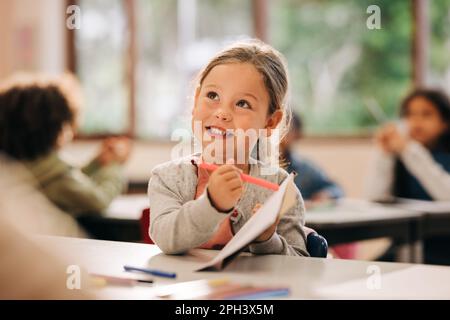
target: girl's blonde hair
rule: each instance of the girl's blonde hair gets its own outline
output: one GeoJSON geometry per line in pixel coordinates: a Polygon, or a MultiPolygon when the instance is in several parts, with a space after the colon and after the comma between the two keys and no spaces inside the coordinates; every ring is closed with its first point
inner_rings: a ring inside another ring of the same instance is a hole
{"type": "MultiPolygon", "coordinates": [[[[279,110],[283,112],[283,116],[278,128],[280,132],[280,141],[284,138],[288,130],[291,117],[291,111],[287,104],[288,86],[288,79],[287,64],[282,54],[269,45],[257,39],[252,39],[247,41],[235,43],[225,49],[214,56],[210,61],[199,73],[197,87],[201,87],[204,80],[213,68],[219,65],[233,63],[250,63],[256,68],[263,78],[264,83],[269,96],[268,116],[272,115],[275,111],[279,110]]],[[[267,148],[267,146],[260,146],[259,141],[256,148],[267,148]]],[[[260,150],[258,150],[258,159],[260,159],[260,150]]]]}

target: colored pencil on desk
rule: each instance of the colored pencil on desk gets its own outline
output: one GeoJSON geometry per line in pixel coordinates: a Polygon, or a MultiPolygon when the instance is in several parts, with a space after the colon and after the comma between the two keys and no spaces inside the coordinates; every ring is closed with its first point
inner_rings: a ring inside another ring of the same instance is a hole
{"type": "Polygon", "coordinates": [[[92,273],[90,273],[91,278],[93,283],[98,286],[108,285],[106,284],[118,285],[131,286],[139,284],[149,284],[153,283],[153,280],[149,279],[141,279],[122,277],[107,275],[92,273]]]}
{"type": "Polygon", "coordinates": [[[169,272],[153,269],[144,268],[136,267],[125,265],[124,268],[125,271],[130,272],[140,272],[149,274],[160,277],[171,278],[176,278],[176,273],[169,272]]]}
{"type": "Polygon", "coordinates": [[[241,300],[258,299],[262,299],[274,297],[280,297],[289,295],[289,289],[285,288],[281,288],[277,289],[269,289],[258,291],[251,293],[238,294],[233,296],[229,296],[224,299],[237,300],[241,300]]]}

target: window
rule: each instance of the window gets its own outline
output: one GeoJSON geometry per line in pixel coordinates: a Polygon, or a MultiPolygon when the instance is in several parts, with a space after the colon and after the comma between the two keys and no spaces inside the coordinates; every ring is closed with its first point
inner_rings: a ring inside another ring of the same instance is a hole
{"type": "Polygon", "coordinates": [[[248,0],[243,7],[240,1],[177,0],[140,0],[135,3],[138,14],[137,22],[138,44],[137,74],[136,133],[139,137],[152,138],[167,138],[175,128],[189,128],[189,118],[191,107],[191,102],[189,98],[193,93],[192,85],[194,77],[211,56],[228,41],[234,40],[240,37],[250,37],[251,31],[251,11],[248,0]]]}
{"type": "Polygon", "coordinates": [[[450,16],[450,0],[444,0],[440,1],[430,1],[430,21],[431,25],[430,50],[430,75],[429,73],[430,83],[446,91],[450,96],[450,16]]]}
{"type": "Polygon", "coordinates": [[[347,134],[366,134],[385,117],[391,117],[397,113],[398,103],[410,84],[411,16],[410,3],[406,1],[375,1],[381,7],[381,30],[369,30],[366,25],[367,14],[366,9],[374,1],[348,0],[331,1],[270,1],[270,28],[269,39],[274,46],[284,53],[288,61],[291,81],[291,102],[293,109],[304,115],[307,133],[315,135],[347,134]]]}
{"type": "Polygon", "coordinates": [[[105,133],[123,133],[128,127],[128,99],[129,91],[126,82],[126,66],[125,62],[127,37],[127,20],[124,14],[123,4],[121,0],[82,0],[78,2],[82,12],[82,26],[75,34],[75,41],[77,73],[83,86],[86,103],[80,132],[87,135],[105,133]]]}
{"type": "Polygon", "coordinates": [[[82,28],[75,33],[75,42],[77,73],[83,85],[87,105],[83,122],[80,131],[83,135],[126,132],[130,125],[130,114],[135,114],[133,133],[138,137],[167,139],[175,128],[189,127],[190,99],[194,89],[191,85],[195,76],[210,57],[227,43],[242,38],[249,38],[252,34],[252,16],[251,1],[227,0],[216,1],[200,0],[134,0],[128,1],[136,18],[127,17],[126,0],[83,0],[78,2],[82,13],[82,28]],[[130,93],[131,86],[127,82],[127,60],[131,35],[136,38],[136,54],[134,66],[135,91],[130,93]],[[135,23],[136,34],[130,35],[131,23],[135,23]],[[129,94],[134,94],[135,105],[130,105],[129,94]],[[134,108],[134,112],[129,112],[129,108],[134,108]]]}
{"type": "MultiPolygon", "coordinates": [[[[211,56],[227,43],[259,34],[267,35],[267,41],[284,54],[288,61],[291,83],[291,106],[305,118],[306,130],[309,135],[367,135],[383,121],[396,117],[399,104],[402,98],[413,85],[412,76],[415,66],[411,57],[414,21],[413,12],[415,1],[365,0],[344,0],[328,1],[306,0],[216,0],[78,0],[82,13],[82,28],[75,33],[75,52],[77,72],[83,83],[86,95],[87,107],[81,131],[84,135],[129,132],[134,136],[147,139],[168,139],[175,128],[189,128],[194,77],[211,56]],[[377,4],[381,10],[381,29],[369,30],[366,25],[368,5],[377,4]]],[[[431,40],[429,77],[432,84],[444,83],[450,92],[450,71],[449,0],[430,2],[431,40]]]]}

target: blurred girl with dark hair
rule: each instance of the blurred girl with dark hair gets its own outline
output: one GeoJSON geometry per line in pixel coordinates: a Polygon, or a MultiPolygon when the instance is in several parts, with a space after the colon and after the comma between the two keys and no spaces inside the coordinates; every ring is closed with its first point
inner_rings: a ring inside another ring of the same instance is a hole
{"type": "Polygon", "coordinates": [[[368,197],[372,200],[384,200],[395,197],[423,200],[450,200],[450,102],[447,96],[440,91],[432,89],[417,89],[408,95],[402,103],[400,113],[403,120],[401,125],[389,124],[383,127],[376,135],[376,141],[378,148],[378,152],[375,163],[375,168],[369,180],[368,191],[368,197]]]}
{"type": "MultiPolygon", "coordinates": [[[[367,188],[368,198],[372,200],[391,201],[397,198],[405,198],[432,201],[450,201],[450,103],[448,97],[439,90],[429,89],[417,89],[408,95],[401,105],[400,113],[402,118],[400,125],[389,124],[382,128],[375,137],[378,148],[374,163],[374,169],[369,178],[367,188]]],[[[450,257],[448,247],[450,243],[450,237],[433,237],[425,240],[425,263],[450,265],[450,257]]]]}

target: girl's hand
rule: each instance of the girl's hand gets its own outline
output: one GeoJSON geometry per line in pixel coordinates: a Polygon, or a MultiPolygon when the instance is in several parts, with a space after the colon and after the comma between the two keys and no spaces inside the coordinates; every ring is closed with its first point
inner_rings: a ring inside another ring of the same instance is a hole
{"type": "Polygon", "coordinates": [[[405,148],[408,142],[408,140],[396,129],[394,132],[393,131],[389,140],[389,146],[393,153],[400,154],[405,148]]]}
{"type": "Polygon", "coordinates": [[[405,136],[401,134],[396,125],[390,124],[383,127],[376,135],[375,139],[378,145],[387,153],[394,154],[398,154],[402,152],[408,142],[408,140],[405,136]]]}
{"type": "Polygon", "coordinates": [[[376,143],[384,152],[388,153],[392,153],[392,151],[390,150],[388,141],[391,133],[394,129],[395,131],[394,125],[390,124],[385,126],[384,126],[377,131],[375,135],[375,139],[376,143]]]}
{"type": "MultiPolygon", "coordinates": [[[[264,242],[270,239],[275,232],[280,220],[280,218],[279,216],[273,225],[272,225],[263,232],[259,237],[254,240],[254,242],[264,242]]],[[[256,204],[252,211],[252,215],[256,213],[262,205],[258,203],[259,204],[256,204]]]]}
{"type": "Polygon", "coordinates": [[[234,208],[241,196],[243,191],[243,182],[240,175],[241,174],[241,170],[230,164],[226,164],[213,171],[209,179],[207,189],[213,205],[218,211],[227,212],[234,208]]]}

